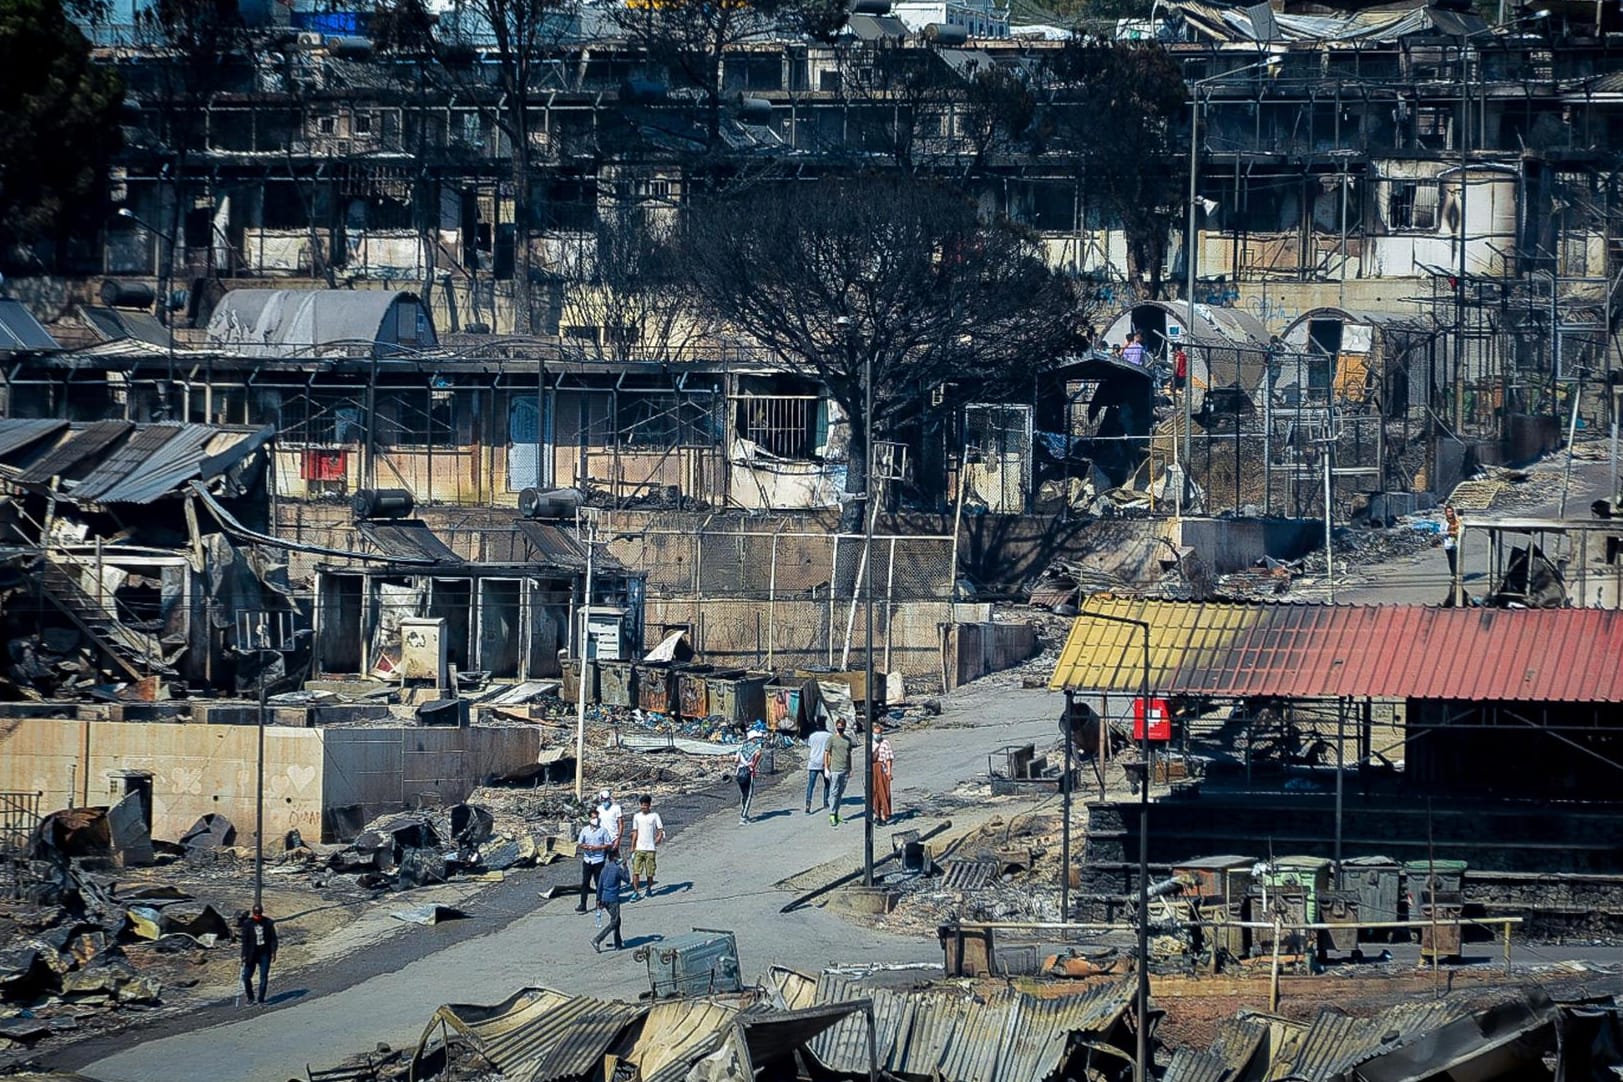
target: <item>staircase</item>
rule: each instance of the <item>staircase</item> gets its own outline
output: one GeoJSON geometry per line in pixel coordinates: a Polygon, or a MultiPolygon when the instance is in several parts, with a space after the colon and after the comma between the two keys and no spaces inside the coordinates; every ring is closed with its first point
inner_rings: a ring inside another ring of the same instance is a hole
{"type": "Polygon", "coordinates": [[[41,583],[43,597],[60,611],[97,647],[134,681],[151,675],[176,676],[176,671],[166,662],[160,642],[156,637],[134,630],[119,620],[112,608],[116,608],[116,602],[103,603],[85,590],[76,571],[81,564],[67,553],[51,552],[44,561],[41,583]]]}

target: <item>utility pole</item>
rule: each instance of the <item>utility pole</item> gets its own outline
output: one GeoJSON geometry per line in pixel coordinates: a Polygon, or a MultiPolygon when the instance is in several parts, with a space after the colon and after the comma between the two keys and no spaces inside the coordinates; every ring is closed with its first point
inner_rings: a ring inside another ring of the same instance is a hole
{"type": "Polygon", "coordinates": [[[873,356],[870,348],[864,356],[865,496],[866,501],[864,563],[864,580],[866,635],[865,664],[865,698],[866,702],[865,759],[866,763],[863,885],[873,886],[874,848],[874,736],[876,693],[873,654],[874,624],[873,571],[873,542],[877,504],[875,500],[874,477],[875,456],[873,438],[873,356]]]}
{"type": "Polygon", "coordinates": [[[577,707],[575,794],[577,801],[584,798],[584,764],[587,667],[590,660],[590,615],[593,592],[593,579],[596,532],[595,514],[582,507],[579,522],[587,528],[580,531],[586,552],[584,590],[580,608],[577,707]]]}

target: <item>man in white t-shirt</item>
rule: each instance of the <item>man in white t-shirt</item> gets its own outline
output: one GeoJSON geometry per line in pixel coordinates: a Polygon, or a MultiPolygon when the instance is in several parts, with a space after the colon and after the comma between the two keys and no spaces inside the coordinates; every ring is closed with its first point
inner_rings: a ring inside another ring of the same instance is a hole
{"type": "Polygon", "coordinates": [[[603,827],[611,835],[614,847],[621,847],[624,812],[607,788],[599,793],[598,812],[603,827]]]}
{"type": "Polygon", "coordinates": [[[806,769],[807,777],[805,800],[805,814],[812,814],[812,801],[815,794],[816,784],[820,777],[823,781],[823,799],[822,808],[827,809],[829,805],[830,780],[826,770],[826,755],[830,734],[827,728],[820,728],[809,735],[807,745],[808,753],[806,769]]]}
{"type": "Polygon", "coordinates": [[[654,894],[657,846],[666,839],[661,817],[651,810],[652,796],[645,794],[640,799],[640,810],[633,815],[631,827],[634,845],[631,867],[632,900],[639,899],[640,879],[646,875],[648,897],[654,894]]]}

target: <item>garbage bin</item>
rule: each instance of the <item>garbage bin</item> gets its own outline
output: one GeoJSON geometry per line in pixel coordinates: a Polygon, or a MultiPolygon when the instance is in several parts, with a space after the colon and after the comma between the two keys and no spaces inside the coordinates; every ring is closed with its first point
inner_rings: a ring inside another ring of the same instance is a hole
{"type": "MultiPolygon", "coordinates": [[[[1342,862],[1340,882],[1342,889],[1358,892],[1361,919],[1368,922],[1392,922],[1400,919],[1402,895],[1401,886],[1402,867],[1392,858],[1376,856],[1350,859],[1342,862]]],[[[1364,937],[1384,940],[1390,930],[1377,930],[1364,937]]]]}
{"type": "Polygon", "coordinates": [[[1468,866],[1466,861],[1459,860],[1408,861],[1404,866],[1406,882],[1406,891],[1412,905],[1424,904],[1435,894],[1439,900],[1446,900],[1447,895],[1460,893],[1463,889],[1463,878],[1468,866]]]}

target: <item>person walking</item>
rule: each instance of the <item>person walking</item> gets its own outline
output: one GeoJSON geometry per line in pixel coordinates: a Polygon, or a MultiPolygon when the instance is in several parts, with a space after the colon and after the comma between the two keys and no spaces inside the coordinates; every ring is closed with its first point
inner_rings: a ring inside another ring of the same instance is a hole
{"type": "Polygon", "coordinates": [[[265,1004],[269,972],[278,948],[278,939],[275,922],[264,915],[261,905],[255,904],[250,913],[243,916],[238,923],[242,963],[241,978],[244,991],[244,1005],[265,1004]],[[253,978],[256,969],[258,976],[257,1001],[254,994],[253,978]]]}
{"type": "Polygon", "coordinates": [[[597,889],[608,851],[614,846],[611,836],[602,825],[599,812],[593,809],[588,824],[581,831],[577,840],[577,848],[582,860],[581,900],[576,909],[576,913],[586,913],[587,901],[597,889]]]}
{"type": "Polygon", "coordinates": [[[826,756],[830,735],[826,728],[820,728],[808,736],[807,774],[805,800],[805,813],[809,815],[813,812],[812,803],[818,779],[823,779],[823,797],[822,808],[826,810],[829,806],[830,783],[826,765],[826,756]]]}
{"type": "Polygon", "coordinates": [[[631,865],[631,900],[636,901],[640,896],[640,879],[645,876],[647,883],[647,893],[650,898],[654,894],[657,846],[664,842],[666,836],[661,818],[658,813],[652,812],[652,795],[645,794],[640,799],[640,810],[632,816],[633,851],[631,865]]]}
{"type": "Polygon", "coordinates": [[[892,816],[891,792],[894,767],[894,751],[881,726],[876,723],[873,730],[874,746],[874,759],[871,770],[871,782],[873,786],[873,809],[877,825],[885,825],[892,816]]]}
{"type": "Polygon", "coordinates": [[[753,791],[754,781],[763,750],[762,745],[753,739],[748,739],[739,749],[735,758],[735,776],[740,792],[740,824],[749,823],[749,814],[753,791]]]}
{"type": "Polygon", "coordinates": [[[830,775],[831,803],[830,824],[837,827],[841,821],[839,811],[851,769],[855,743],[846,733],[846,721],[842,718],[836,721],[834,734],[830,737],[826,754],[827,768],[830,775]]]}
{"type": "Polygon", "coordinates": [[[621,907],[624,887],[630,878],[621,862],[619,848],[611,848],[607,852],[601,875],[597,884],[597,908],[606,914],[606,921],[592,941],[594,951],[601,952],[603,939],[612,933],[614,950],[623,949],[621,934],[621,907]]]}
{"type": "Polygon", "coordinates": [[[605,789],[600,792],[598,800],[598,812],[602,826],[611,836],[611,844],[617,847],[621,845],[624,817],[623,809],[614,799],[610,790],[605,789]]]}

